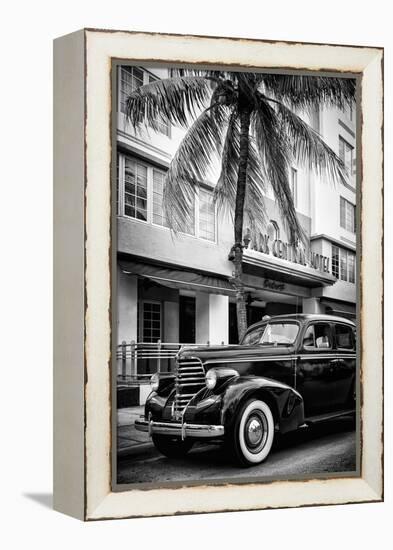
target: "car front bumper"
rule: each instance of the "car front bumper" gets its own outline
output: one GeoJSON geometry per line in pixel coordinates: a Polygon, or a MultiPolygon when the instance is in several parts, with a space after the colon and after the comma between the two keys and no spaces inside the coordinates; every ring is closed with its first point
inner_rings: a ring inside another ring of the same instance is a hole
{"type": "Polygon", "coordinates": [[[159,422],[151,420],[146,420],[142,418],[135,421],[135,428],[140,431],[147,432],[151,435],[156,434],[177,436],[183,439],[186,437],[203,438],[216,438],[224,435],[224,425],[210,425],[164,422],[159,422]]]}

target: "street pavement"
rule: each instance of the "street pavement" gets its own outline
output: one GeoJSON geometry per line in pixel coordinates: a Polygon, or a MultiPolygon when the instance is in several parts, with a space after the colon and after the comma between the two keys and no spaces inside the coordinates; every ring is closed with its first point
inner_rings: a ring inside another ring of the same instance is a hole
{"type": "Polygon", "coordinates": [[[336,419],[310,428],[305,428],[284,436],[276,436],[274,446],[267,460],[260,465],[249,468],[239,468],[232,463],[220,446],[197,443],[184,459],[170,459],[160,454],[153,446],[147,434],[136,431],[131,421],[144,412],[143,408],[121,409],[118,415],[118,447],[117,480],[119,484],[130,483],[189,481],[215,480],[219,478],[265,478],[321,475],[339,472],[353,472],[356,468],[356,436],[353,419],[349,418],[336,419]]]}
{"type": "Polygon", "coordinates": [[[138,431],[135,428],[134,421],[142,415],[143,415],[144,409],[143,405],[133,407],[118,409],[117,414],[117,438],[118,456],[140,453],[144,448],[153,446],[152,445],[151,439],[147,433],[138,431]]]}

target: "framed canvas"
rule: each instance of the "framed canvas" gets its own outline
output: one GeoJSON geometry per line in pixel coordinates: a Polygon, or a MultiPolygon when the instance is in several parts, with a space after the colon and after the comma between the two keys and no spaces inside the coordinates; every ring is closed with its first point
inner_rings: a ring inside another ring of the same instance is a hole
{"type": "Polygon", "coordinates": [[[85,29],[54,40],[54,302],[54,509],[83,520],[89,520],[382,501],[383,493],[383,52],[381,48],[85,29]]]}

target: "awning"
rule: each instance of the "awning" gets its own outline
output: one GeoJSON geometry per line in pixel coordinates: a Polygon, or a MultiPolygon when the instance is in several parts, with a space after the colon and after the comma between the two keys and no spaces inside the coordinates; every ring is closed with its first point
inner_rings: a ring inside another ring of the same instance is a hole
{"type": "Polygon", "coordinates": [[[243,259],[244,272],[278,281],[302,286],[310,288],[315,288],[332,285],[336,282],[336,278],[329,273],[325,273],[311,267],[299,264],[275,257],[271,257],[257,251],[245,249],[243,259]]]}
{"type": "Polygon", "coordinates": [[[330,313],[336,315],[352,319],[356,318],[356,304],[353,304],[326,299],[321,299],[321,303],[326,306],[326,313],[330,313]]]}
{"type": "Polygon", "coordinates": [[[232,295],[235,292],[233,287],[227,279],[212,276],[186,270],[174,269],[135,261],[121,260],[120,265],[123,272],[127,274],[132,274],[145,277],[159,284],[170,288],[190,290],[201,292],[206,292],[216,294],[232,295]]]}

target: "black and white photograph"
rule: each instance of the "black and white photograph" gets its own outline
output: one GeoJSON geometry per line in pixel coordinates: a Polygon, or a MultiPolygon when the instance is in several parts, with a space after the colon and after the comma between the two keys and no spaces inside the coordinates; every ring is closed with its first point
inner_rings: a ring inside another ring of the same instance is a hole
{"type": "Polygon", "coordinates": [[[390,336],[393,327],[392,274],[392,171],[393,71],[389,71],[393,40],[386,3],[330,2],[315,10],[306,2],[201,2],[187,5],[182,1],[138,3],[116,0],[109,3],[61,1],[49,6],[21,1],[4,6],[2,111],[3,191],[2,347],[3,381],[3,503],[2,548],[66,549],[88,546],[98,550],[131,544],[135,547],[245,549],[259,545],[311,550],[368,549],[389,539],[392,510],[392,380],[390,336]]]}
{"type": "Polygon", "coordinates": [[[359,475],[360,446],[358,441],[356,396],[359,382],[356,351],[357,303],[356,221],[357,173],[356,108],[357,78],[346,75],[230,71],[226,69],[113,64],[114,146],[116,154],[114,175],[116,254],[113,277],[116,281],[115,373],[116,395],[116,484],[120,488],[129,484],[239,480],[305,479],[359,475]]]}

